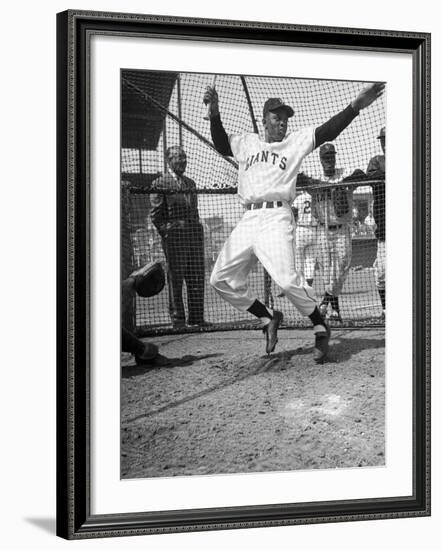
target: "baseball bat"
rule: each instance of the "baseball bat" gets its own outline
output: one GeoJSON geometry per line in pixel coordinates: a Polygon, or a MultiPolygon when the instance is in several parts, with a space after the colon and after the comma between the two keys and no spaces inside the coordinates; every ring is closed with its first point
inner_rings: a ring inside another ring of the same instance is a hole
{"type": "MultiPolygon", "coordinates": [[[[206,113],[204,117],[203,116],[204,120],[209,120],[210,107],[208,103],[207,105],[206,109],[206,113]]],[[[212,79],[212,81],[210,85],[213,89],[214,88],[216,83],[217,75],[215,74],[212,79]]]]}

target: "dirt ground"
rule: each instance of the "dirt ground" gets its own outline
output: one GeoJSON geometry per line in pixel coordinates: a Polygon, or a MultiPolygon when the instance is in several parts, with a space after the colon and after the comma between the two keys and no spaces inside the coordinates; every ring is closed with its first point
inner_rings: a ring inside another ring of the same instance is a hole
{"type": "Polygon", "coordinates": [[[260,330],[161,336],[155,338],[161,353],[173,359],[172,366],[151,369],[136,367],[131,356],[123,353],[121,388],[121,477],[126,479],[168,476],[378,466],[385,464],[385,385],[384,366],[385,342],[383,330],[333,330],[330,357],[323,365],[316,365],[312,359],[313,336],[311,330],[281,330],[276,351],[269,356],[265,355],[265,343],[260,330]]]}

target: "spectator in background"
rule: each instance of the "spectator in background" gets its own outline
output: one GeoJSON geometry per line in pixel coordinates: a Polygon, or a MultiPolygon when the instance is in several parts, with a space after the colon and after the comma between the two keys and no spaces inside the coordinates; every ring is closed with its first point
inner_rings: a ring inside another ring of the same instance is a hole
{"type": "Polygon", "coordinates": [[[195,182],[184,175],[187,165],[187,157],[182,147],[172,146],[166,150],[167,172],[153,182],[153,188],[157,192],[151,195],[151,202],[152,208],[151,215],[152,221],[161,236],[163,249],[167,260],[167,271],[169,295],[169,309],[172,323],[175,328],[185,327],[185,310],[183,300],[183,282],[186,281],[188,309],[188,324],[201,326],[205,324],[204,317],[204,233],[199,217],[195,182]]]}
{"type": "Polygon", "coordinates": [[[376,226],[375,233],[377,240],[377,256],[374,264],[376,279],[376,284],[382,305],[383,315],[385,316],[386,299],[385,292],[385,205],[385,155],[386,133],[384,126],[380,131],[378,138],[383,154],[374,156],[369,162],[367,170],[367,175],[369,179],[378,181],[372,184],[373,198],[373,215],[376,226]]]}

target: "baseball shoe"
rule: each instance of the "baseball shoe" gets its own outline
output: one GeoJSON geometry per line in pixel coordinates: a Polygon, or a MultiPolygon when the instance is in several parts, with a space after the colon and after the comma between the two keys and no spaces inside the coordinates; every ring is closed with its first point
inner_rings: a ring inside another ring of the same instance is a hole
{"type": "Polygon", "coordinates": [[[280,311],[274,310],[273,313],[273,317],[270,322],[262,329],[266,336],[266,353],[269,354],[274,351],[277,341],[278,343],[277,332],[279,327],[283,319],[283,315],[280,311]]]}
{"type": "Polygon", "coordinates": [[[323,363],[326,358],[327,358],[329,350],[330,328],[326,327],[327,330],[315,333],[315,345],[313,357],[316,363],[323,363]]]}
{"type": "Polygon", "coordinates": [[[337,322],[342,323],[342,319],[339,311],[332,309],[329,316],[329,320],[337,322]]]}

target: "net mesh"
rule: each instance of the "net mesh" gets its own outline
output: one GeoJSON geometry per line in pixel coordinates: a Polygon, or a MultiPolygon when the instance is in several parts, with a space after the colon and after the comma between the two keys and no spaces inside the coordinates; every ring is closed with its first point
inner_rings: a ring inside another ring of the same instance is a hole
{"type": "MultiPolygon", "coordinates": [[[[199,74],[125,70],[122,74],[122,132],[121,165],[122,201],[121,245],[122,277],[150,261],[161,260],[168,271],[167,290],[150,299],[136,298],[127,315],[140,333],[161,332],[175,328],[189,330],[183,322],[196,325],[204,318],[215,329],[255,326],[252,315],[237,310],[217,295],[209,283],[210,274],[221,248],[244,213],[236,192],[238,173],[236,161],[216,153],[211,142],[210,128],[202,98],[206,86],[215,84],[219,97],[220,110],[227,133],[258,132],[262,139],[262,107],[267,97],[279,97],[286,103],[294,106],[295,114],[289,121],[288,132],[307,126],[319,126],[345,107],[366,84],[359,82],[220,75],[199,74]],[[158,188],[159,177],[167,172],[165,154],[167,147],[182,145],[187,155],[186,177],[194,181],[184,189],[158,188]],[[164,202],[175,203],[175,216],[165,243],[155,220],[164,202]],[[179,213],[198,210],[199,221],[181,223],[179,213]]],[[[345,176],[360,168],[366,173],[370,162],[372,176],[368,182],[337,184],[308,184],[301,190],[306,193],[296,202],[298,220],[296,249],[297,266],[312,280],[319,305],[327,292],[338,299],[339,322],[344,326],[383,324],[383,307],[378,289],[383,286],[381,262],[377,261],[380,225],[384,233],[385,202],[384,185],[371,159],[382,157],[378,136],[385,123],[385,100],[383,96],[358,116],[334,142],[336,150],[336,166],[345,176]],[[338,208],[344,194],[347,206],[344,224],[335,223],[333,208],[338,208]]],[[[310,325],[310,321],[300,315],[258,262],[252,266],[248,281],[260,300],[284,313],[285,324],[291,326],[310,325]]],[[[304,159],[301,172],[320,180],[325,180],[318,149],[304,159]]],[[[327,298],[327,315],[333,315],[334,303],[327,298]]]]}

